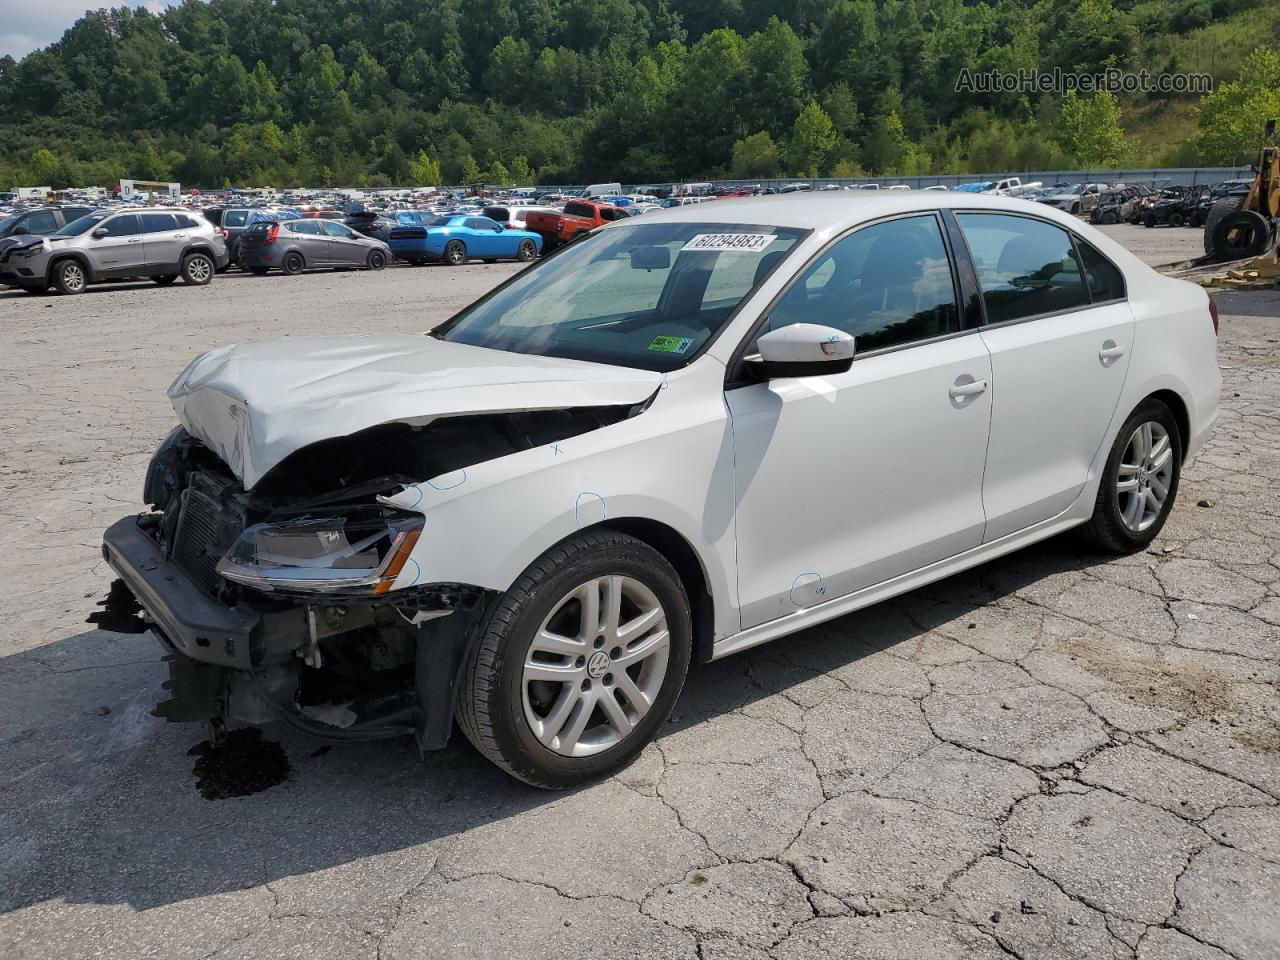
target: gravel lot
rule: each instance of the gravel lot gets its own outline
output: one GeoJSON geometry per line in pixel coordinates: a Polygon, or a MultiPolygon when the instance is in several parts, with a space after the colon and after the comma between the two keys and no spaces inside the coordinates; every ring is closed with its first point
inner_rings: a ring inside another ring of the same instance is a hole
{"type": "MultiPolygon", "coordinates": [[[[461,741],[421,761],[408,741],[331,748],[276,730],[292,770],[287,782],[242,799],[204,800],[193,776],[198,729],[151,718],[164,673],[153,638],[91,629],[84,620],[109,587],[98,539],[108,523],[137,508],[146,460],[174,420],[163,390],[194,352],[228,342],[305,333],[423,330],[518,267],[475,266],[262,278],[229,274],[205,289],[114,284],[73,299],[0,292],[0,584],[0,957],[13,958],[643,957],[919,960],[949,958],[1213,960],[1280,957],[1280,362],[1280,293],[1221,294],[1224,412],[1212,442],[1186,470],[1176,510],[1152,552],[1119,560],[1084,552],[1073,539],[1056,540],[817,629],[693,671],[667,732],[623,776],[570,794],[537,793],[503,777],[461,741]]],[[[1117,227],[1111,231],[1155,263],[1196,255],[1198,232],[1117,227]]]]}

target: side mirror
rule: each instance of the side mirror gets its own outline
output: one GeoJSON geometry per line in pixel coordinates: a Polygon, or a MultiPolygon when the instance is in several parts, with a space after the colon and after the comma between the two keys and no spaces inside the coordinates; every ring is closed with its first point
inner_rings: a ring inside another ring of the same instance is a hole
{"type": "Polygon", "coordinates": [[[21,236],[28,235],[29,231],[25,224],[19,224],[14,227],[11,235],[16,236],[21,236]]]}
{"type": "Polygon", "coordinates": [[[108,230],[104,227],[99,227],[92,232],[91,236],[96,239],[102,239],[108,235],[108,230]]]}
{"type": "Polygon", "coordinates": [[[798,323],[786,326],[763,335],[757,340],[758,356],[747,358],[747,366],[763,380],[781,377],[802,377],[846,372],[852,364],[855,352],[855,339],[852,335],[828,326],[808,323],[798,323]]]}

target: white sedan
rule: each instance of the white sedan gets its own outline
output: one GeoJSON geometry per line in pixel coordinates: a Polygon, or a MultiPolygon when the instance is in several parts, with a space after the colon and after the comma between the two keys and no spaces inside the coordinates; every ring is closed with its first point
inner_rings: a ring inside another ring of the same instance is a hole
{"type": "Polygon", "coordinates": [[[512,775],[542,787],[561,788],[617,771],[654,736],[677,700],[690,662],[720,658],[834,618],[1075,527],[1112,552],[1141,551],[1161,530],[1176,496],[1181,465],[1204,442],[1217,414],[1216,313],[1202,288],[1159,275],[1087,223],[1041,204],[972,194],[881,191],[841,197],[765,197],[687,206],[613,223],[524,270],[428,334],[333,337],[225,346],[194,359],[169,391],[181,424],[157,453],[146,478],[147,514],[122,519],[106,532],[105,555],[168,652],[173,696],[158,711],[176,720],[283,721],[332,740],[414,734],[424,749],[444,745],[456,720],[477,749],[512,775]]]}

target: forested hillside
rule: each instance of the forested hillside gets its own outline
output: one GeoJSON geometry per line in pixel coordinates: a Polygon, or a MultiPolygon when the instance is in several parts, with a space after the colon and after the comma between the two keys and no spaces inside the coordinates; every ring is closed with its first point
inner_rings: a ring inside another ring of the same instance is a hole
{"type": "Polygon", "coordinates": [[[401,183],[659,181],[717,176],[904,174],[1141,163],[1236,163],[1250,159],[1264,117],[1280,115],[1279,7],[1267,0],[538,0],[189,0],[159,16],[123,8],[88,14],[57,43],[22,59],[0,58],[0,185],[111,183],[121,176],[179,180],[190,185],[384,185],[401,183]],[[1166,97],[955,92],[961,69],[1098,71],[1110,66],[1131,70],[1208,72],[1217,82],[1212,96],[1166,97]],[[1181,118],[1177,141],[1160,132],[1159,117],[1181,118]]]}

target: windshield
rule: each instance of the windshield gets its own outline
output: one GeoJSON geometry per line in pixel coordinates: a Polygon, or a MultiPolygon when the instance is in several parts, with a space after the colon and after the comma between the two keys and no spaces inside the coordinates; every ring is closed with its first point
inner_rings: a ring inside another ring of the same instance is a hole
{"type": "Polygon", "coordinates": [[[107,216],[106,212],[94,212],[73,221],[67,224],[52,235],[65,237],[82,235],[107,216]]]}
{"type": "Polygon", "coordinates": [[[727,322],[742,301],[772,272],[808,231],[756,225],[681,222],[610,227],[579,240],[547,260],[538,263],[445,323],[431,334],[445,340],[508,351],[606,363],[657,371],[675,370],[687,363],[727,322]]]}

